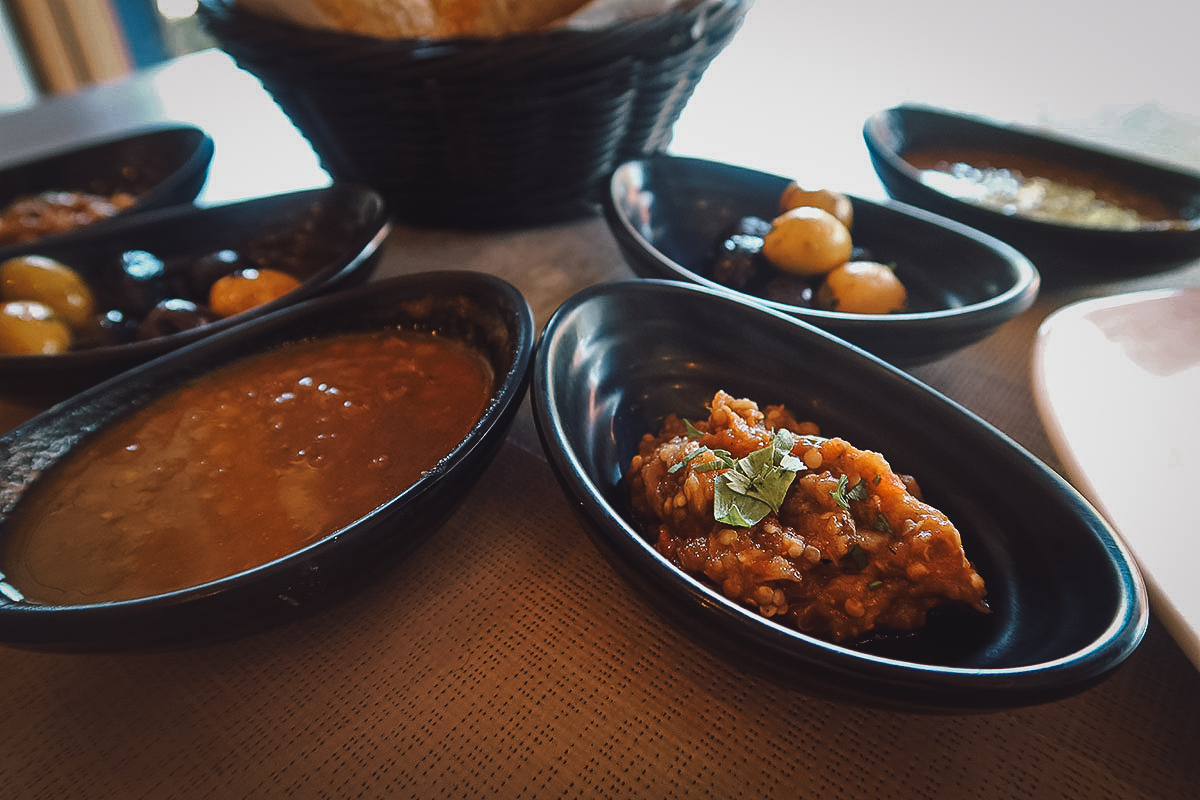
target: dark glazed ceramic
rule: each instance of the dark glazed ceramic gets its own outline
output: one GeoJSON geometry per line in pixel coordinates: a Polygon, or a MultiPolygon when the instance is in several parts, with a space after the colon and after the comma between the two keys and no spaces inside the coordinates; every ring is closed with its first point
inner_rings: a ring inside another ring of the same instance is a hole
{"type": "Polygon", "coordinates": [[[496,378],[493,400],[478,423],[448,456],[401,494],[353,523],[292,554],[265,565],[201,586],[139,600],[66,607],[41,606],[14,599],[0,590],[0,644],[49,649],[100,650],[189,642],[237,633],[301,616],[362,585],[378,570],[416,548],[448,518],[490,462],[503,441],[525,393],[535,338],[532,314],[522,295],[507,282],[478,272],[430,272],[375,282],[293,306],[215,335],[128,372],[68,400],[0,438],[0,547],[4,547],[4,526],[24,493],[61,458],[87,443],[89,435],[176,385],[242,357],[297,339],[398,326],[439,333],[466,342],[481,351],[492,364],[496,378]]]}
{"type": "MultiPolygon", "coordinates": [[[[0,208],[6,207],[18,197],[50,191],[80,191],[107,196],[120,191],[136,196],[136,204],[119,216],[191,202],[204,186],[215,145],[204,131],[189,125],[171,125],[136,131],[0,168],[0,208]]],[[[40,239],[44,242],[75,236],[81,229],[40,239]]],[[[7,245],[0,248],[0,261],[22,245],[7,245]]],[[[107,225],[108,220],[85,226],[107,225]]]]}
{"type": "Polygon", "coordinates": [[[1129,553],[1096,511],[1061,478],[987,423],[900,371],[794,318],[739,302],[722,293],[676,282],[628,281],[600,285],[576,295],[561,306],[544,329],[535,361],[531,398],[537,428],[552,467],[595,544],[654,611],[733,664],[813,694],[915,710],[962,712],[1019,707],[1068,697],[1103,680],[1137,647],[1149,620],[1145,589],[1129,553]],[[857,646],[838,646],[784,628],[736,604],[672,566],[634,522],[622,477],[642,435],[657,431],[666,413],[700,417],[717,389],[766,404],[784,403],[800,418],[818,422],[824,434],[842,436],[859,447],[883,453],[897,472],[915,475],[928,502],[946,512],[960,530],[966,552],[987,583],[991,615],[932,616],[929,626],[914,635],[857,646]]]}
{"type": "Polygon", "coordinates": [[[364,187],[336,184],[326,188],[301,191],[206,208],[180,206],[118,219],[84,235],[34,243],[18,252],[35,253],[57,259],[78,271],[96,291],[104,287],[99,277],[102,265],[110,264],[126,251],[145,250],[165,261],[168,274],[191,265],[197,256],[229,248],[238,249],[252,238],[277,237],[283,249],[292,237],[312,233],[303,227],[314,219],[320,220],[320,245],[301,248],[293,274],[303,281],[299,288],[265,305],[200,327],[158,338],[53,355],[0,355],[0,385],[5,393],[51,403],[169,351],[283,307],[366,279],[377,265],[379,248],[391,227],[382,197],[364,187]]]}
{"type": "Polygon", "coordinates": [[[769,220],[778,214],[779,198],[790,179],[718,162],[669,156],[656,156],[623,163],[613,174],[604,201],[606,218],[629,264],[642,277],[689,281],[800,318],[900,366],[929,362],[979,340],[1032,304],[1040,286],[1037,272],[1022,255],[995,239],[915,208],[851,197],[854,208],[854,243],[867,249],[873,259],[892,265],[909,292],[909,312],[899,314],[871,315],[844,313],[776,302],[725,287],[711,278],[716,248],[740,218],[750,215],[769,220]]]}
{"type": "Polygon", "coordinates": [[[1063,137],[966,114],[928,107],[905,105],[877,112],[864,123],[863,134],[873,166],[889,194],[897,199],[959,221],[1011,244],[1032,260],[1048,284],[1071,284],[1155,273],[1176,267],[1200,257],[1200,176],[1063,137]],[[975,149],[1030,157],[1095,174],[1160,199],[1178,210],[1188,226],[1177,229],[1106,230],[1036,220],[981,207],[949,196],[921,182],[918,170],[903,159],[906,153],[935,148],[975,149]]]}

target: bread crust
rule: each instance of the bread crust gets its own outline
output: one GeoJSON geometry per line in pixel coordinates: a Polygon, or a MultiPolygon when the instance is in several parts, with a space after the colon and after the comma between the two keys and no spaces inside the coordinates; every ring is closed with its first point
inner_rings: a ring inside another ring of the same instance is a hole
{"type": "Polygon", "coordinates": [[[586,5],[590,0],[309,0],[328,21],[330,26],[343,31],[382,38],[455,37],[499,37],[540,30],[586,5]]]}

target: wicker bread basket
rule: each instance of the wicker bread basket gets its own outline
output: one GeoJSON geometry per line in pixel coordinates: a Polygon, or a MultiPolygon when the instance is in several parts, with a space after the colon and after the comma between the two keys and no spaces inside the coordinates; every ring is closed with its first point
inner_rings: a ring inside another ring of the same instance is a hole
{"type": "Polygon", "coordinates": [[[696,0],[665,14],[619,23],[599,31],[560,30],[499,39],[385,40],[306,28],[258,16],[239,7],[234,0],[201,0],[201,20],[214,39],[242,68],[255,75],[312,146],[332,178],[370,185],[386,197],[396,218],[415,224],[467,227],[522,226],[576,218],[596,212],[600,185],[621,161],[666,149],[673,127],[704,70],[737,32],[753,0],[696,0]]]}

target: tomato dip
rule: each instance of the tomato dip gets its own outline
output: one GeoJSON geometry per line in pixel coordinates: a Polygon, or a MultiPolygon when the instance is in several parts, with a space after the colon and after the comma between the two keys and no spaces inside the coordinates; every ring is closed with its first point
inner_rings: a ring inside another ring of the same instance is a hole
{"type": "Polygon", "coordinates": [[[626,475],[635,512],[653,529],[657,549],[674,564],[716,588],[726,597],[784,625],[839,643],[860,640],[874,633],[909,631],[922,627],[931,608],[954,603],[986,614],[984,582],[965,556],[958,530],[943,513],[921,501],[915,482],[894,472],[880,454],[855,448],[840,438],[821,438],[815,424],[797,422],[783,406],[768,406],[763,412],[755,402],[717,392],[707,420],[688,422],[669,415],[658,435],[645,435],[626,475]],[[748,526],[719,521],[714,514],[714,486],[726,469],[713,469],[720,453],[739,460],[769,445],[778,428],[797,434],[790,455],[799,466],[777,510],[748,526]]]}

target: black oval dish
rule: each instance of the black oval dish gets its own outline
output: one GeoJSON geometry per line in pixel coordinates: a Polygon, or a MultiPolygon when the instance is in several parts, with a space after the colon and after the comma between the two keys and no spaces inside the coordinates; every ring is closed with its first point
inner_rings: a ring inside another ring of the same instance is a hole
{"type": "Polygon", "coordinates": [[[659,614],[735,665],[814,694],[914,710],[961,712],[1031,705],[1070,696],[1103,680],[1137,647],[1149,617],[1144,586],[1128,552],[1100,516],[1062,479],[994,428],[911,377],[803,322],[700,287],[665,281],[624,281],[590,288],[563,303],[544,329],[535,361],[531,398],[537,428],[550,463],[596,546],[659,614]],[[635,525],[622,479],[642,435],[657,431],[666,413],[700,417],[717,389],[763,403],[785,403],[799,418],[817,421],[824,433],[885,454],[896,471],[916,476],[928,501],[957,523],[968,555],[987,583],[992,614],[938,618],[913,636],[856,647],[835,645],[778,625],[736,604],[672,566],[635,525]]]}
{"type": "Polygon", "coordinates": [[[491,363],[497,380],[493,398],[481,419],[455,449],[407,490],[348,526],[274,562],[197,587],[143,599],[78,606],[43,606],[12,599],[12,593],[0,591],[0,643],[41,649],[102,650],[186,642],[237,633],[301,616],[361,585],[378,569],[413,550],[434,532],[458,505],[495,455],[524,396],[534,344],[533,315],[521,294],[507,282],[478,272],[430,272],[376,282],[294,306],[214,336],[117,377],[68,400],[0,439],[0,547],[4,542],[4,525],[23,493],[62,457],[87,443],[87,436],[178,384],[240,358],[297,339],[398,326],[439,333],[466,342],[481,351],[491,363]]]}
{"type": "MultiPolygon", "coordinates": [[[[205,185],[215,143],[204,131],[189,125],[171,125],[141,130],[0,168],[0,208],[4,208],[19,197],[51,191],[80,191],[105,196],[124,191],[135,196],[136,202],[131,208],[116,217],[86,225],[89,230],[130,213],[146,211],[191,202],[205,185]]],[[[25,248],[25,243],[0,246],[0,261],[25,248]]],[[[39,238],[38,242],[48,242],[78,235],[84,228],[39,238]]]]}
{"type": "Polygon", "coordinates": [[[49,355],[0,355],[0,391],[46,405],[169,351],[283,307],[366,279],[376,267],[380,247],[391,227],[383,198],[366,187],[336,184],[325,188],[306,190],[205,208],[175,207],[115,220],[84,235],[32,243],[19,251],[52,257],[72,267],[96,290],[99,270],[129,250],[145,250],[164,260],[168,272],[191,265],[193,257],[227,248],[237,249],[250,240],[277,236],[284,248],[291,236],[311,236],[314,230],[320,230],[319,245],[300,248],[293,274],[303,282],[299,288],[262,306],[200,327],[148,340],[49,355]]]}
{"type": "Polygon", "coordinates": [[[856,244],[870,251],[872,259],[892,265],[909,292],[909,312],[896,314],[851,314],[777,302],[721,285],[711,277],[717,247],[741,217],[754,216],[769,220],[778,214],[779,198],[789,181],[785,178],[719,162],[668,156],[655,156],[626,162],[614,171],[603,199],[606,218],[630,266],[642,277],[682,280],[718,290],[804,320],[896,364],[907,366],[931,361],[981,339],[1032,304],[1039,288],[1039,274],[1019,252],[990,237],[915,208],[851,198],[854,208],[853,238],[856,244]]]}
{"type": "Polygon", "coordinates": [[[974,227],[1013,245],[1032,260],[1048,283],[1063,284],[1136,276],[1168,270],[1200,257],[1200,175],[1162,166],[1096,146],[1030,129],[936,108],[904,105],[874,113],[864,124],[863,135],[875,171],[892,197],[974,227]],[[920,171],[904,159],[905,153],[942,148],[981,150],[1030,157],[1090,173],[1156,198],[1175,208],[1187,225],[1179,228],[1122,230],[1092,228],[1010,215],[955,198],[921,182],[920,171]]]}

